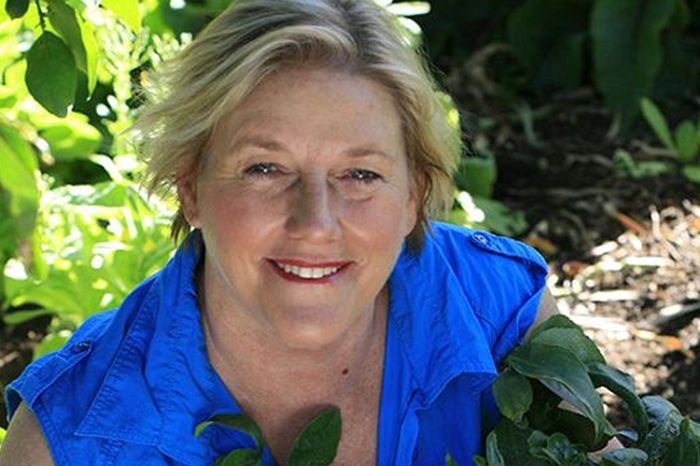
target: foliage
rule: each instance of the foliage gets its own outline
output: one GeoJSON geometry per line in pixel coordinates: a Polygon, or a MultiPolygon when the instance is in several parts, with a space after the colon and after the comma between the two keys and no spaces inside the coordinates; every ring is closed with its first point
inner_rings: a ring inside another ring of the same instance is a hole
{"type": "Polygon", "coordinates": [[[638,99],[647,96],[684,97],[683,92],[700,84],[700,43],[698,36],[700,3],[690,0],[502,0],[490,2],[463,2],[456,0],[434,2],[431,14],[419,18],[432,56],[467,60],[485,53],[489,57],[479,74],[487,74],[498,94],[515,105],[523,95],[545,96],[557,91],[567,91],[589,84],[597,90],[614,116],[611,135],[629,129],[639,115],[638,99]]]}
{"type": "Polygon", "coordinates": [[[682,415],[672,403],[656,396],[638,397],[631,376],[607,366],[595,343],[584,335],[580,328],[564,316],[559,315],[550,318],[538,327],[527,342],[513,351],[507,358],[503,369],[493,386],[493,393],[503,418],[486,439],[486,457],[474,457],[477,465],[488,466],[524,464],[533,465],[588,466],[638,465],[643,466],[669,465],[686,466],[696,465],[700,456],[700,424],[682,415]],[[601,399],[595,390],[604,387],[622,399],[634,425],[617,433],[604,415],[601,399]],[[599,461],[592,459],[589,454],[604,447],[613,436],[623,437],[629,446],[606,452],[599,461]],[[574,407],[575,412],[565,407],[563,401],[574,407]]]}
{"type": "Polygon", "coordinates": [[[6,435],[6,431],[2,428],[0,426],[0,449],[2,446],[3,442],[6,435]]]}
{"type": "Polygon", "coordinates": [[[642,112],[646,121],[659,139],[683,166],[682,171],[683,175],[688,179],[696,183],[700,184],[700,164],[692,162],[699,162],[698,157],[700,154],[700,117],[696,123],[689,119],[683,120],[676,128],[672,136],[667,122],[664,116],[658,108],[650,99],[645,98],[641,100],[641,106],[642,112]]]}
{"type": "MultiPolygon", "coordinates": [[[[342,429],[341,417],[339,408],[333,407],[323,411],[310,422],[295,439],[287,462],[288,466],[324,466],[332,463],[336,455],[342,429]]],[[[195,429],[195,436],[199,437],[206,428],[217,424],[243,432],[249,435],[255,444],[255,448],[233,450],[215,461],[216,466],[261,466],[263,450],[265,445],[261,430],[254,421],[245,415],[218,415],[207,421],[199,424],[195,429]]]]}

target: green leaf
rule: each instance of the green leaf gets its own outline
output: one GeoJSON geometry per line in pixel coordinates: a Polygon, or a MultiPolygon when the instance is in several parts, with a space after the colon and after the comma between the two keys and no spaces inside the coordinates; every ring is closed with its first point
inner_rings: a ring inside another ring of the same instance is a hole
{"type": "Polygon", "coordinates": [[[629,375],[618,370],[601,363],[594,362],[588,364],[588,371],[592,381],[596,387],[603,386],[607,388],[618,396],[623,399],[629,412],[634,420],[640,441],[645,437],[648,430],[648,416],[640,398],[637,396],[633,378],[629,375]]]}
{"type": "Polygon", "coordinates": [[[522,464],[529,466],[548,466],[551,464],[533,456],[529,452],[529,438],[535,432],[531,429],[526,429],[520,428],[506,418],[503,418],[498,424],[493,432],[497,438],[497,444],[498,450],[502,456],[503,464],[508,465],[522,464]]]}
{"type": "Polygon", "coordinates": [[[621,448],[604,454],[602,458],[601,466],[647,466],[648,456],[643,450],[634,448],[621,448]]]}
{"type": "Polygon", "coordinates": [[[486,442],[486,459],[489,466],[505,466],[505,462],[503,457],[499,451],[498,440],[496,432],[492,432],[487,435],[486,442]]]}
{"type": "Polygon", "coordinates": [[[233,451],[221,458],[216,460],[215,466],[262,466],[262,462],[261,457],[258,451],[254,449],[238,449],[233,451]]]}
{"type": "Polygon", "coordinates": [[[676,128],[675,135],[676,145],[678,150],[677,157],[683,163],[687,163],[693,161],[698,151],[698,145],[700,142],[696,136],[697,132],[694,123],[689,120],[685,120],[676,128]]]}
{"type": "Polygon", "coordinates": [[[640,98],[650,93],[663,58],[660,33],[672,16],[676,2],[664,0],[648,0],[641,2],[637,0],[597,0],[594,4],[590,25],[593,49],[594,75],[596,83],[602,94],[608,107],[615,113],[620,120],[622,129],[626,130],[638,115],[640,98]]]}
{"type": "Polygon", "coordinates": [[[596,362],[604,364],[605,360],[594,342],[587,337],[580,328],[553,328],[540,332],[532,337],[530,341],[545,345],[556,347],[565,348],[573,352],[580,361],[585,364],[596,362]]]}
{"type": "Polygon", "coordinates": [[[543,345],[531,340],[524,345],[515,349],[506,359],[506,363],[512,368],[524,376],[536,379],[561,398],[571,403],[585,416],[593,422],[595,430],[596,444],[605,444],[616,432],[605,417],[601,400],[589,377],[585,366],[579,360],[574,353],[565,348],[543,345]]]}
{"type": "Polygon", "coordinates": [[[4,191],[9,194],[9,201],[6,206],[9,211],[11,221],[11,229],[16,239],[21,240],[30,238],[35,226],[40,194],[37,185],[37,163],[36,156],[29,145],[14,128],[8,126],[0,125],[0,174],[0,192],[4,191]]]}
{"type": "Polygon", "coordinates": [[[74,57],[77,68],[86,74],[88,82],[88,94],[91,94],[96,84],[97,48],[94,36],[94,32],[90,23],[83,21],[81,17],[77,15],[75,10],[62,1],[49,1],[48,16],[51,23],[68,45],[74,57]]]}
{"type": "Polygon", "coordinates": [[[5,6],[5,10],[9,16],[13,19],[20,18],[25,15],[28,9],[29,4],[29,0],[7,0],[5,6]]]}
{"type": "Polygon", "coordinates": [[[700,184],[700,165],[687,165],[681,168],[681,172],[688,180],[697,184],[700,184]]]}
{"type": "Polygon", "coordinates": [[[586,454],[575,447],[567,437],[561,433],[555,433],[545,439],[541,435],[531,436],[531,446],[530,453],[539,458],[548,460],[557,465],[568,466],[585,466],[588,464],[586,454]]]}
{"type": "Polygon", "coordinates": [[[105,8],[113,12],[119,18],[135,33],[139,33],[141,29],[141,17],[137,0],[101,0],[101,5],[105,8]]]}
{"type": "Polygon", "coordinates": [[[530,407],[533,400],[533,394],[531,385],[528,379],[508,367],[506,370],[501,373],[493,385],[492,389],[499,409],[502,414],[514,422],[519,425],[522,423],[523,417],[530,407]]]}
{"type": "Polygon", "coordinates": [[[579,329],[581,328],[570,319],[562,314],[555,314],[543,322],[535,328],[530,337],[530,341],[531,340],[540,334],[547,330],[555,328],[568,329],[579,329]]]}
{"type": "Polygon", "coordinates": [[[651,429],[650,431],[640,446],[648,455],[651,462],[656,461],[662,458],[669,446],[680,432],[681,428],[680,426],[683,419],[682,415],[674,405],[668,401],[658,396],[647,396],[642,398],[643,403],[650,420],[651,429]]]}
{"type": "Polygon", "coordinates": [[[467,157],[460,160],[459,167],[454,177],[458,189],[467,191],[473,196],[488,198],[492,196],[494,186],[497,176],[497,169],[495,159],[492,155],[485,157],[467,157]]]}
{"type": "Polygon", "coordinates": [[[77,71],[72,53],[66,44],[60,38],[46,30],[33,44],[27,56],[27,69],[25,78],[28,89],[34,98],[51,113],[61,117],[66,116],[73,103],[77,80],[77,71]]]}
{"type": "Polygon", "coordinates": [[[337,406],[323,412],[311,421],[296,439],[293,445],[288,462],[288,466],[324,466],[332,463],[336,454],[341,435],[342,425],[340,410],[337,406]]]}
{"type": "Polygon", "coordinates": [[[446,454],[445,461],[445,466],[459,466],[449,453],[446,454]]]}
{"type": "Polygon", "coordinates": [[[538,91],[546,91],[550,89],[571,89],[579,86],[583,76],[583,66],[584,62],[583,47],[587,31],[590,6],[587,2],[582,2],[567,0],[527,0],[509,14],[507,26],[508,42],[527,68],[531,83],[538,91]]]}
{"type": "Polygon", "coordinates": [[[700,443],[695,437],[691,427],[690,420],[686,417],[682,422],[680,428],[680,433],[673,441],[670,445],[667,452],[662,461],[662,466],[683,466],[700,465],[700,443]]]}
{"type": "Polygon", "coordinates": [[[242,414],[240,415],[216,415],[208,421],[198,424],[195,429],[195,436],[197,437],[201,435],[202,431],[211,425],[216,424],[231,428],[246,433],[251,437],[255,443],[258,451],[262,451],[264,443],[262,432],[256,423],[248,416],[242,414]]]}
{"type": "Polygon", "coordinates": [[[4,314],[3,319],[7,325],[18,325],[22,323],[27,322],[41,316],[48,315],[52,314],[52,311],[45,309],[39,309],[35,310],[25,310],[8,312],[4,314]]]}
{"type": "Polygon", "coordinates": [[[676,151],[676,147],[673,141],[666,119],[656,105],[649,99],[645,97],[641,99],[641,104],[640,104],[643,115],[649,125],[661,141],[667,148],[675,153],[676,151]]]}
{"type": "Polygon", "coordinates": [[[70,160],[83,159],[93,154],[98,148],[102,139],[101,133],[95,128],[89,124],[87,116],[76,113],[72,113],[64,119],[56,121],[43,126],[40,132],[41,137],[47,141],[51,149],[51,153],[56,159],[63,160],[70,160]]]}

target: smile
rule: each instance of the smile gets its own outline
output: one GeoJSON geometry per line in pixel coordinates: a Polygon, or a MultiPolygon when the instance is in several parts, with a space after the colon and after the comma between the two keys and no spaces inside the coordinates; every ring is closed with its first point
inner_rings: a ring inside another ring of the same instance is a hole
{"type": "Polygon", "coordinates": [[[279,262],[277,261],[270,261],[280,270],[292,276],[307,280],[317,280],[329,277],[335,274],[343,268],[343,265],[328,265],[312,267],[279,262]]]}

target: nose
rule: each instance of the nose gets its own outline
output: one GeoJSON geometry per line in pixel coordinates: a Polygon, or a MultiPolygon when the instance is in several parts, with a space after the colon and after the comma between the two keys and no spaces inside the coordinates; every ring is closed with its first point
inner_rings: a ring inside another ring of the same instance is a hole
{"type": "Polygon", "coordinates": [[[290,236],[297,239],[302,239],[313,242],[328,242],[340,238],[340,226],[338,220],[338,212],[335,207],[331,190],[332,190],[324,176],[322,179],[300,179],[291,200],[292,205],[287,223],[287,230],[290,236]]]}

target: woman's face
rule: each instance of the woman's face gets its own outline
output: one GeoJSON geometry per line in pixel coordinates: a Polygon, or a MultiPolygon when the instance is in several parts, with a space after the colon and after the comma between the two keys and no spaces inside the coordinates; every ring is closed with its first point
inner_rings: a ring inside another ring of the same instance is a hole
{"type": "Polygon", "coordinates": [[[205,287],[206,303],[250,320],[289,346],[299,348],[318,348],[336,341],[370,315],[397,258],[404,239],[415,225],[417,208],[404,147],[400,120],[392,95],[379,84],[365,77],[320,69],[305,68],[279,72],[266,78],[241,105],[224,117],[213,133],[207,160],[195,179],[183,177],[177,185],[189,224],[201,229],[206,246],[205,287]]]}

